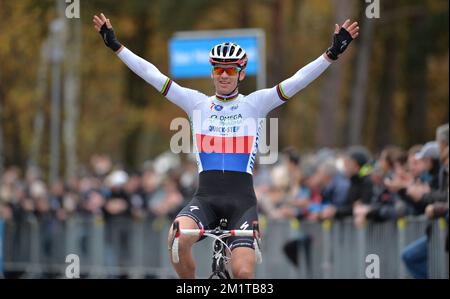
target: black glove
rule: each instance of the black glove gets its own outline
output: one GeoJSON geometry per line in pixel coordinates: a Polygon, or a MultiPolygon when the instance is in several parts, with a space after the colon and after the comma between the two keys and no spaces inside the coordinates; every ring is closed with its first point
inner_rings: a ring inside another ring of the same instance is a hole
{"type": "Polygon", "coordinates": [[[349,32],[345,29],[341,27],[340,31],[339,32],[334,34],[333,38],[333,42],[331,46],[327,49],[326,53],[329,58],[333,60],[337,60],[339,55],[343,53],[353,39],[349,32]]]}
{"type": "Polygon", "coordinates": [[[118,51],[121,47],[122,46],[118,41],[112,28],[107,28],[107,26],[105,22],[101,27],[99,32],[106,46],[113,50],[114,52],[118,51]]]}

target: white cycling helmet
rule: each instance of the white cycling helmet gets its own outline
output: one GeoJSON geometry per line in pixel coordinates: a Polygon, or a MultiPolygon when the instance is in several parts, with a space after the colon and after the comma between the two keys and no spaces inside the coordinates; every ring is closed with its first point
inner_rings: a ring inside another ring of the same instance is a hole
{"type": "Polygon", "coordinates": [[[225,42],[217,45],[212,48],[210,52],[210,62],[212,65],[217,64],[236,64],[243,69],[246,67],[248,59],[245,50],[238,45],[234,43],[229,42],[225,42]]]}

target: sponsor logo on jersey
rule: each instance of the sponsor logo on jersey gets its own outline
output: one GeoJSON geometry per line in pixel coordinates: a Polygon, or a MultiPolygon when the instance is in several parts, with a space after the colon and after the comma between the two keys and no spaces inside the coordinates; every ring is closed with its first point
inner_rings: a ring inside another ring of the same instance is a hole
{"type": "Polygon", "coordinates": [[[250,170],[253,171],[253,169],[257,153],[260,139],[260,132],[262,128],[264,121],[263,119],[260,119],[258,128],[255,140],[255,143],[253,151],[250,158],[250,170]]]}
{"type": "Polygon", "coordinates": [[[218,115],[220,116],[213,114],[209,117],[212,119],[219,119],[221,121],[234,120],[238,120],[243,118],[242,114],[238,113],[240,114],[228,115],[218,115]]]}
{"type": "Polygon", "coordinates": [[[221,127],[213,126],[209,126],[209,131],[212,132],[218,132],[223,134],[228,133],[235,133],[239,131],[239,126],[227,127],[221,127]]]}

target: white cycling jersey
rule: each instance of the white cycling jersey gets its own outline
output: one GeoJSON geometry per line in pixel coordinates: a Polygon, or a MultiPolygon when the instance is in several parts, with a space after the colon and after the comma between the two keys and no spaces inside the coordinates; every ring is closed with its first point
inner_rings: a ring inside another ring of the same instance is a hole
{"type": "Polygon", "coordinates": [[[117,56],[134,72],[158,90],[170,101],[182,108],[187,114],[190,120],[198,168],[199,172],[210,170],[225,170],[252,173],[257,151],[262,121],[270,111],[286,102],[290,98],[318,77],[331,64],[322,55],[318,58],[301,69],[291,77],[272,88],[256,91],[246,96],[237,93],[234,97],[224,99],[217,95],[209,96],[195,90],[182,87],[160,72],[154,65],[131,52],[130,50],[124,47],[117,56]]]}

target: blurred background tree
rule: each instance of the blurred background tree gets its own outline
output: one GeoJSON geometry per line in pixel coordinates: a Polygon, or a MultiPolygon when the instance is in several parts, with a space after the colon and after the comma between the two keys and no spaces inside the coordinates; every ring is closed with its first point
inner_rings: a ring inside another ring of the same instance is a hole
{"type": "MultiPolygon", "coordinates": [[[[376,152],[389,143],[405,147],[433,139],[435,127],[448,121],[448,67],[449,63],[448,32],[448,0],[417,0],[381,1],[381,18],[369,20],[365,16],[365,2],[356,0],[270,0],[228,1],[226,5],[219,1],[195,0],[184,1],[166,0],[135,0],[131,1],[81,0],[81,18],[67,20],[66,50],[63,71],[63,84],[68,80],[78,88],[73,99],[63,101],[62,120],[72,118],[76,133],[73,141],[62,138],[61,176],[70,168],[67,147],[75,149],[76,163],[86,164],[93,153],[108,153],[113,159],[133,168],[167,149],[172,133],[168,126],[174,117],[185,117],[183,111],[166,100],[154,89],[126,68],[103,43],[92,25],[92,15],[103,12],[110,18],[120,41],[137,54],[152,62],[168,76],[168,41],[176,31],[246,28],[262,28],[266,34],[268,87],[274,86],[320,55],[329,46],[335,22],[341,24],[347,17],[360,21],[362,35],[353,43],[348,52],[319,79],[269,116],[279,118],[279,147],[293,145],[302,151],[313,150],[323,146],[340,147],[360,142],[376,152]],[[71,44],[79,26],[79,43],[71,44]]],[[[0,139],[0,167],[14,164],[25,168],[31,157],[35,157],[36,164],[44,169],[49,168],[50,75],[45,63],[46,48],[41,49],[48,39],[50,23],[57,17],[55,0],[0,0],[0,139]],[[32,145],[40,131],[40,147],[32,145]]],[[[179,84],[213,94],[213,86],[209,78],[190,80],[178,80],[179,84]]],[[[255,78],[249,78],[242,85],[240,92],[247,95],[256,88],[255,78]]]]}

